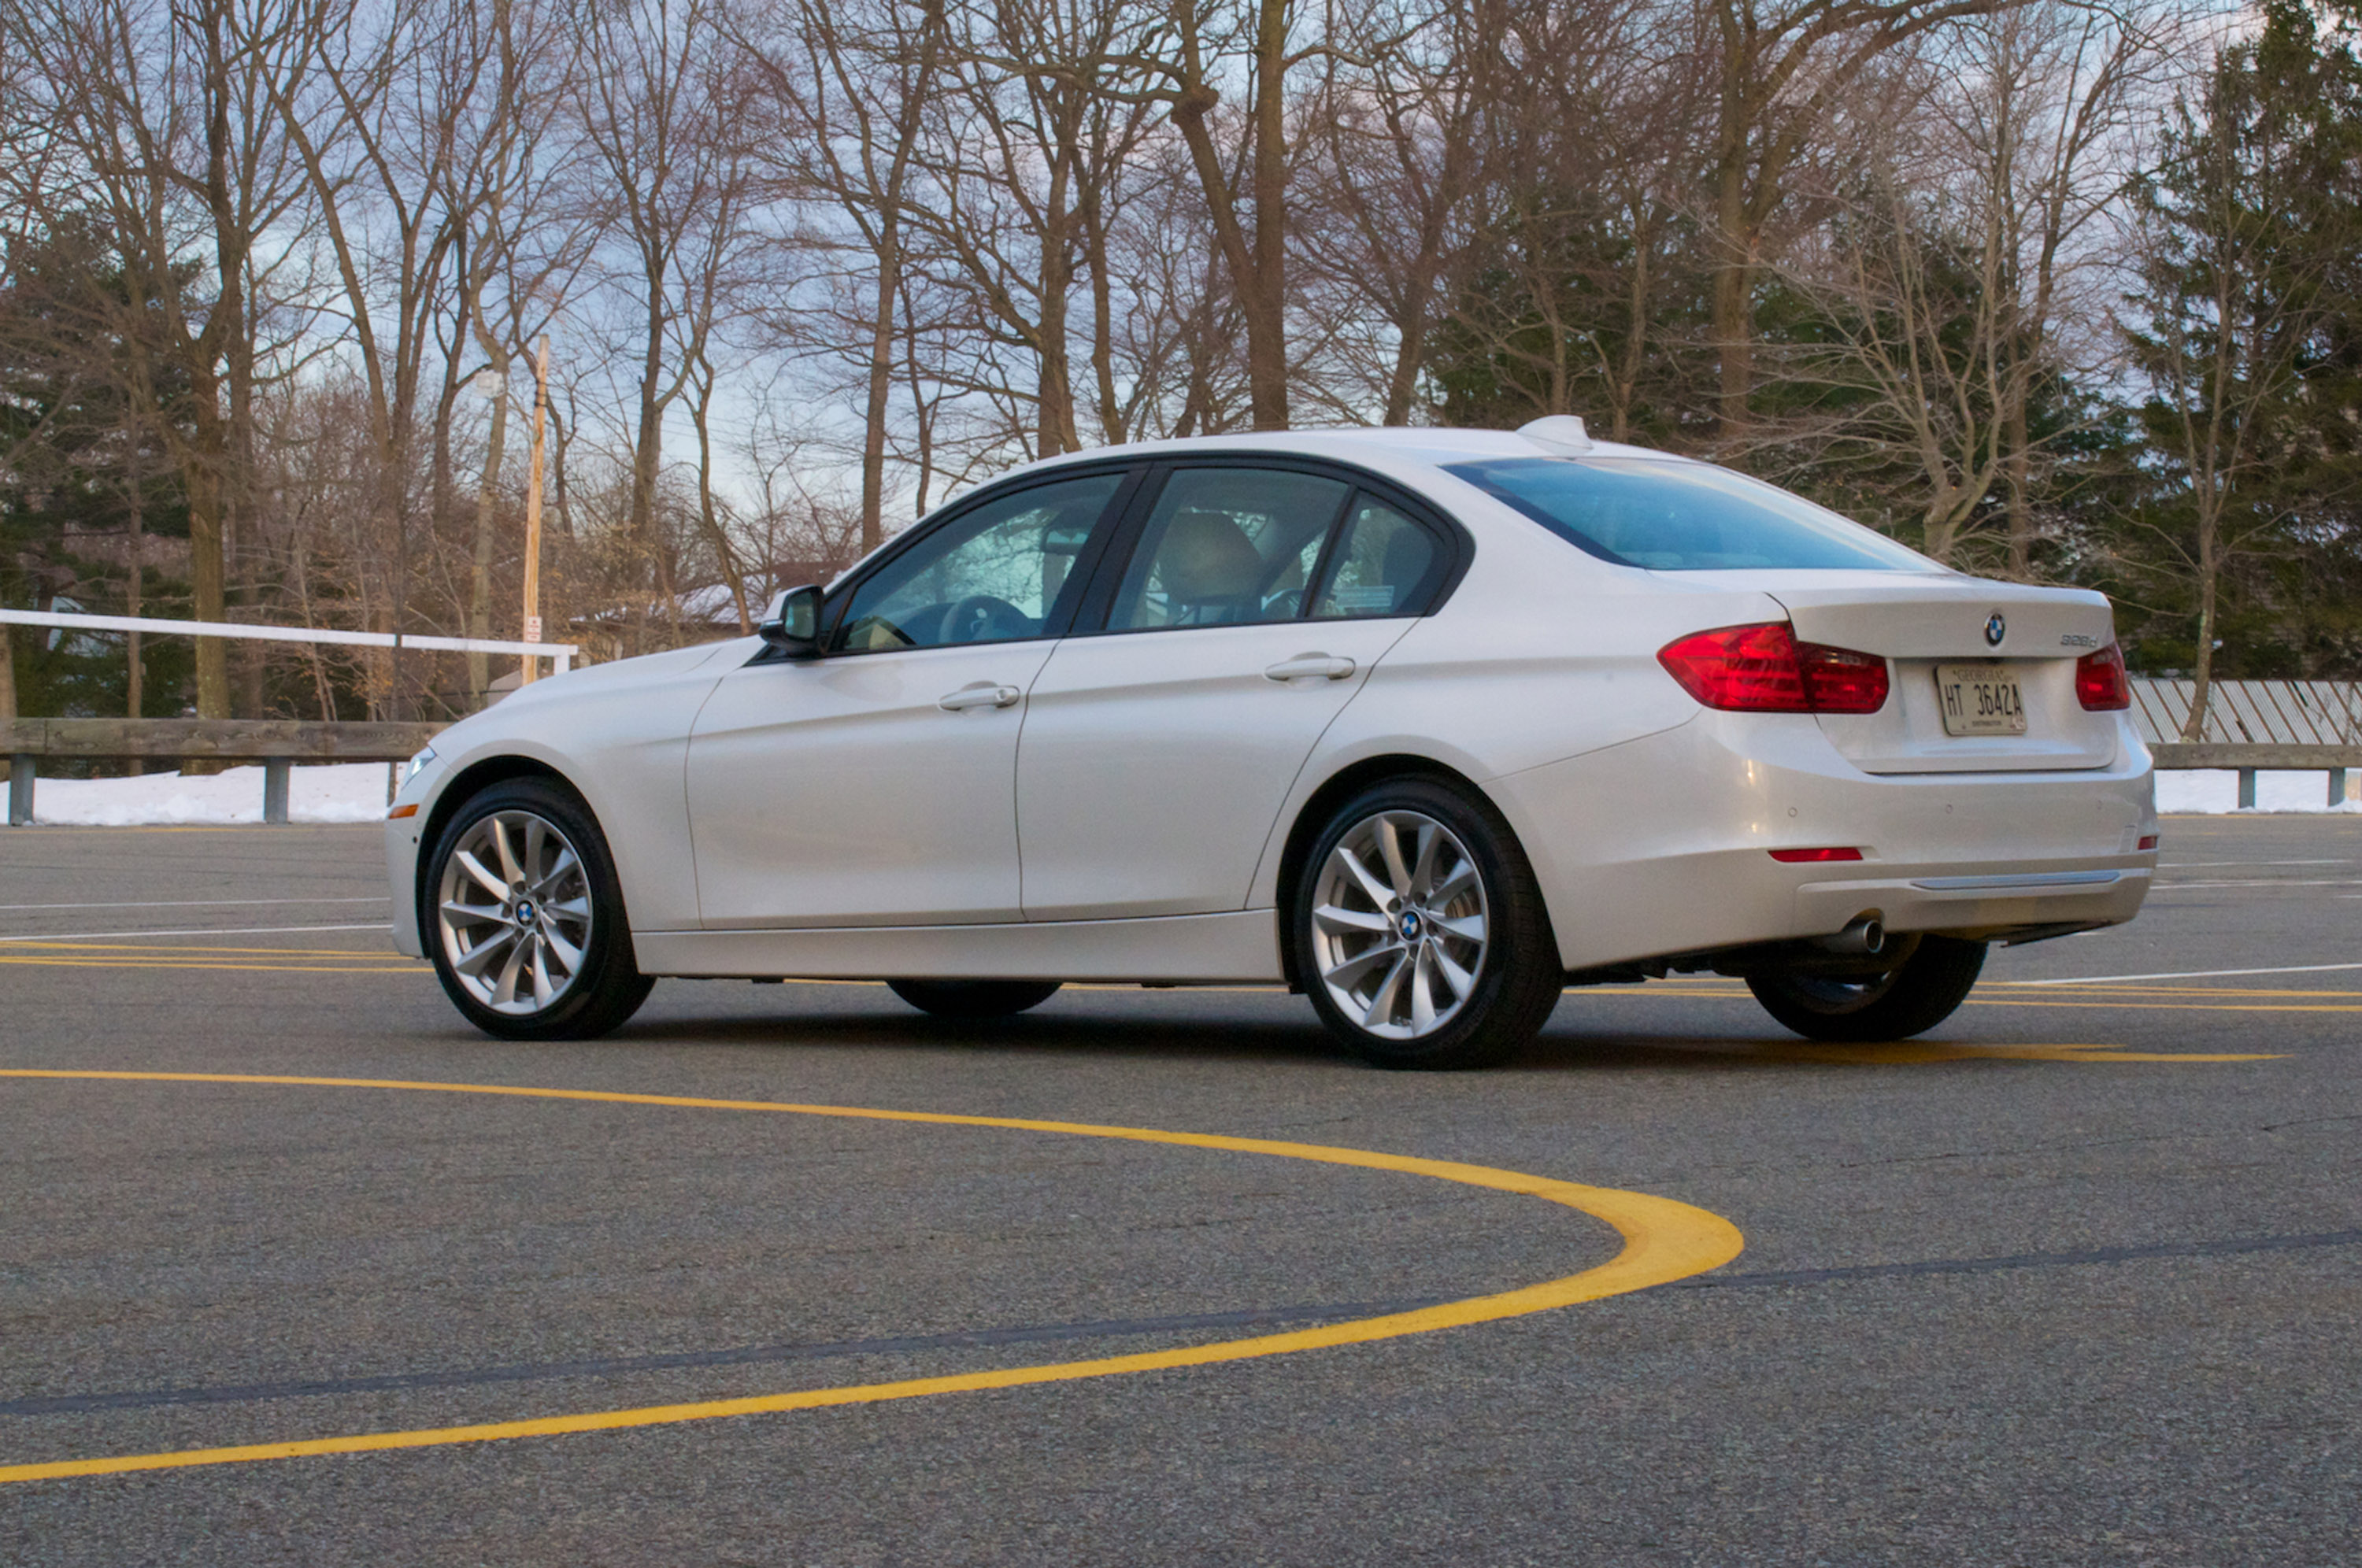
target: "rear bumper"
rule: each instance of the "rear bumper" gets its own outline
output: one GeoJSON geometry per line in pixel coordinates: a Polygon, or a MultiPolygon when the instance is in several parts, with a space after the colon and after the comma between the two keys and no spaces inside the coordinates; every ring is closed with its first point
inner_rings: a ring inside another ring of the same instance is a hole
{"type": "Polygon", "coordinates": [[[1813,882],[1795,889],[1796,935],[1832,933],[1860,918],[1875,918],[1890,931],[1936,933],[1984,939],[2030,928],[2058,925],[2096,926],[2127,922],[2138,912],[2151,881],[2149,864],[2066,872],[2014,867],[1967,875],[1948,867],[1938,875],[1813,882]]]}
{"type": "Polygon", "coordinates": [[[1807,716],[1708,713],[1673,731],[1490,781],[1487,788],[1517,830],[1540,880],[1565,967],[1578,969],[1722,947],[1828,934],[1866,915],[1893,930],[1984,937],[2036,926],[2119,923],[2136,915],[2149,886],[2157,856],[2136,846],[2157,830],[2149,758],[2127,728],[2112,767],[2062,772],[1868,775],[1844,759],[1807,716]],[[1839,846],[1859,849],[1860,862],[1791,864],[1772,860],[1770,850],[1839,846]]]}

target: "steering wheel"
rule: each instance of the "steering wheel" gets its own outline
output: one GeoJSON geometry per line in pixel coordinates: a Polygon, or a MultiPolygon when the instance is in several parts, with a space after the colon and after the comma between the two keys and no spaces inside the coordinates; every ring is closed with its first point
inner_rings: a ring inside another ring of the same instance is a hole
{"type": "Polygon", "coordinates": [[[938,628],[937,644],[965,643],[1021,635],[1032,630],[1032,621],[1019,607],[991,594],[974,594],[956,600],[946,611],[938,628]]]}

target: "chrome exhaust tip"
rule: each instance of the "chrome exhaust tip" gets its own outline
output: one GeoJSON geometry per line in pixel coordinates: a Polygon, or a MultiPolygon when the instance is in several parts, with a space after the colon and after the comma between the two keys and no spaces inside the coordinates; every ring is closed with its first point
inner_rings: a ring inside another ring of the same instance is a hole
{"type": "Polygon", "coordinates": [[[1812,939],[1816,945],[1833,953],[1852,955],[1876,955],[1884,949],[1886,933],[1879,919],[1865,916],[1851,922],[1838,933],[1812,939]]]}

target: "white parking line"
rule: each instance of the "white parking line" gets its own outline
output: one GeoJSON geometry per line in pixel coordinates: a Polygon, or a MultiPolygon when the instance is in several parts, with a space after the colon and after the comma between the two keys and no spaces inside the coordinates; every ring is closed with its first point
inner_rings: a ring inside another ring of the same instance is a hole
{"type": "Polygon", "coordinates": [[[2257,862],[2234,861],[2210,862],[2160,862],[2159,869],[2173,868],[2219,868],[2246,867],[2283,867],[2350,865],[2356,863],[2349,858],[2330,859],[2271,860],[2257,862]]]}
{"type": "Polygon", "coordinates": [[[2054,986],[2204,977],[2217,977],[2290,973],[2310,973],[2362,969],[2362,963],[2329,964],[2269,967],[2241,968],[2042,979],[2004,983],[2033,986],[2054,986]]]}
{"type": "Polygon", "coordinates": [[[364,898],[273,899],[54,903],[0,905],[0,912],[92,909],[190,908],[285,905],[295,906],[386,902],[386,896],[380,895],[364,898]]]}
{"type": "Polygon", "coordinates": [[[2175,889],[2211,889],[2264,887],[2284,887],[2362,886],[2362,878],[2326,879],[2260,878],[2257,879],[2217,879],[2180,881],[2159,880],[2154,883],[2151,890],[2164,890],[2175,889]]]}
{"type": "Polygon", "coordinates": [[[147,930],[6,935],[0,937],[0,943],[38,943],[97,940],[127,937],[270,934],[313,932],[391,931],[391,922],[362,924],[312,925],[257,928],[203,928],[182,930],[147,930]]]}

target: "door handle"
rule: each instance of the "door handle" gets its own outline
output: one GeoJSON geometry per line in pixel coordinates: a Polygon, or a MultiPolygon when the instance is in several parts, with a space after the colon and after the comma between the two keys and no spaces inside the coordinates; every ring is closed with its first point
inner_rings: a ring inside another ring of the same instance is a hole
{"type": "Polygon", "coordinates": [[[941,698],[938,706],[948,712],[981,707],[1008,708],[1018,702],[1022,694],[1018,688],[980,681],[968,685],[941,698]]]}
{"type": "Polygon", "coordinates": [[[1266,667],[1264,672],[1266,678],[1276,682],[1309,678],[1323,678],[1332,680],[1342,679],[1353,674],[1357,667],[1352,658],[1309,652],[1266,667]]]}

